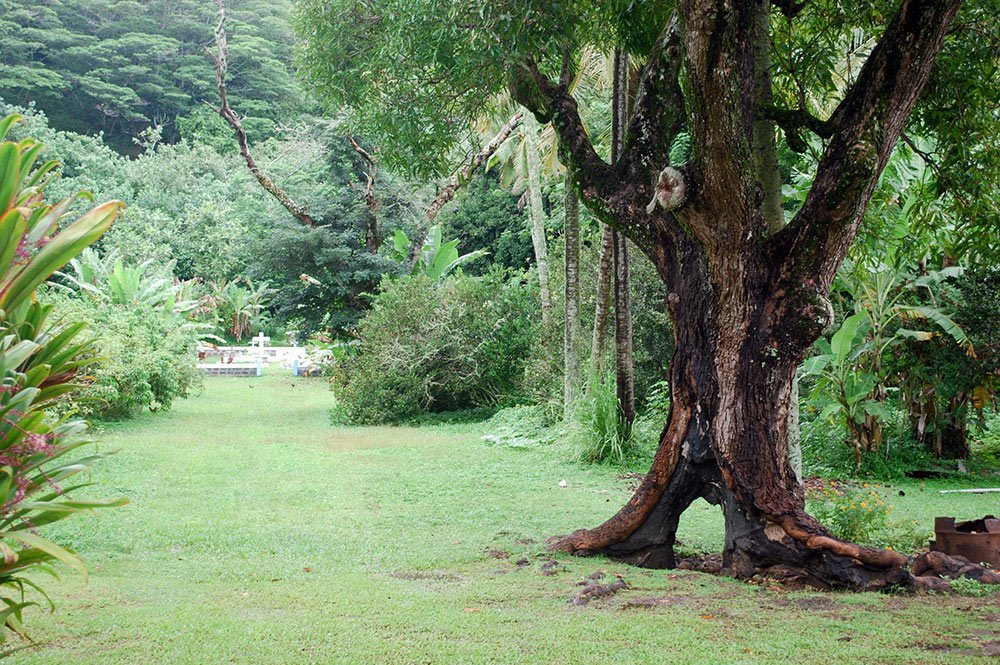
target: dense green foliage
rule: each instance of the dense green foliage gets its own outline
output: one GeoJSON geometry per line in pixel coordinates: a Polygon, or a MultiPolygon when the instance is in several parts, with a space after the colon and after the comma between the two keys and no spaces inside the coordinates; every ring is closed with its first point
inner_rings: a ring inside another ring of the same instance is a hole
{"type": "Polygon", "coordinates": [[[533,292],[523,287],[520,275],[497,270],[478,277],[457,276],[437,283],[419,274],[411,278],[384,281],[369,313],[357,326],[360,342],[355,353],[343,358],[334,377],[339,410],[349,421],[368,424],[408,420],[425,410],[438,411],[481,405],[492,405],[519,398],[526,357],[536,340],[536,305],[533,292]]]}
{"type": "MultiPolygon", "coordinates": [[[[110,144],[123,153],[136,151],[131,138],[150,125],[164,125],[168,139],[176,140],[185,128],[191,134],[207,124],[219,130],[221,119],[206,119],[201,101],[215,102],[214,71],[202,48],[212,41],[218,10],[215,3],[196,0],[150,0],[143,2],[110,0],[8,0],[0,5],[0,32],[4,45],[0,59],[0,86],[7,101],[21,105],[33,101],[48,114],[56,128],[92,135],[103,132],[110,144]]],[[[263,138],[275,133],[275,125],[305,110],[306,103],[294,75],[287,0],[229,0],[227,29],[231,36],[230,69],[227,85],[234,107],[247,116],[243,122],[253,135],[263,138]]]]}
{"type": "MultiPolygon", "coordinates": [[[[270,171],[299,200],[308,205],[322,225],[312,229],[304,227],[261,190],[236,153],[220,153],[208,144],[164,144],[151,132],[147,152],[134,159],[122,159],[98,139],[52,129],[44,113],[18,108],[26,115],[26,128],[14,128],[19,137],[29,131],[45,140],[52,151],[65,157],[61,178],[51,185],[56,195],[67,196],[76,189],[87,188],[98,198],[117,198],[125,203],[124,215],[98,246],[103,255],[115,253],[132,266],[151,259],[158,267],[174,261],[173,275],[182,280],[197,278],[217,282],[243,277],[267,283],[274,292],[269,303],[276,320],[307,332],[325,329],[344,331],[361,317],[369,304],[365,294],[373,292],[383,274],[398,272],[398,264],[383,254],[370,254],[364,247],[363,163],[344,136],[331,125],[304,123],[282,140],[275,139],[256,146],[259,160],[268,159],[270,171]],[[301,279],[305,274],[320,283],[301,279]]],[[[387,238],[397,229],[410,230],[415,207],[420,199],[401,180],[381,171],[376,184],[381,199],[380,226],[387,238]]]]}
{"type": "Polygon", "coordinates": [[[517,269],[527,269],[533,262],[531,239],[526,216],[519,208],[516,197],[501,189],[496,173],[491,171],[482,176],[475,178],[456,195],[454,205],[444,210],[437,218],[445,237],[460,239],[462,251],[487,250],[491,259],[470,265],[464,270],[471,274],[481,274],[489,269],[490,264],[517,269]]]}
{"type": "Polygon", "coordinates": [[[73,394],[74,408],[84,415],[115,419],[131,415],[142,409],[158,410],[170,408],[174,400],[184,397],[201,381],[195,367],[196,338],[193,330],[183,328],[175,318],[164,314],[164,309],[143,303],[130,306],[106,303],[86,298],[72,298],[64,296],[54,299],[57,314],[67,320],[86,320],[94,340],[91,352],[96,361],[89,369],[82,387],[73,394]]]}

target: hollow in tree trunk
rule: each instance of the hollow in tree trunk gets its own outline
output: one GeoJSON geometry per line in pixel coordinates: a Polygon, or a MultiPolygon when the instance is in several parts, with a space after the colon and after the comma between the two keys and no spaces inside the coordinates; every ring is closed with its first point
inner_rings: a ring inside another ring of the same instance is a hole
{"type": "Polygon", "coordinates": [[[961,0],[904,0],[835,111],[824,121],[802,110],[776,109],[760,99],[755,49],[766,48],[755,34],[761,13],[770,11],[770,1],[684,0],[647,57],[622,154],[609,165],[598,156],[587,136],[574,98],[527,59],[510,70],[511,93],[542,121],[551,121],[559,134],[564,163],[572,163],[581,201],[607,224],[622,232],[648,255],[669,290],[668,305],[677,341],[670,371],[672,406],[651,469],[629,502],[602,525],[564,537],[554,547],[576,553],[602,552],[640,565],[663,567],[675,564],[673,547],[680,514],[699,496],[720,506],[725,517],[724,564],[729,572],[743,578],[760,572],[821,587],[882,588],[911,581],[904,555],[838,540],[804,510],[803,492],[789,461],[786,435],[796,368],[833,319],[829,288],[855,236],[876,183],[893,150],[958,9],[961,0]],[[787,137],[807,128],[826,140],[809,192],[791,222],[775,231],[766,220],[754,155],[756,119],[762,115],[777,121],[787,137]],[[669,165],[670,144],[683,128],[690,134],[693,155],[687,164],[669,165]]]}

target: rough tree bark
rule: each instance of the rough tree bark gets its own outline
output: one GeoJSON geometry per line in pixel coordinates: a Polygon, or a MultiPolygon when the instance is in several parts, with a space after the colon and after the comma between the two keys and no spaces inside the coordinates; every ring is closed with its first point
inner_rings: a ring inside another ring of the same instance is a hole
{"type": "Polygon", "coordinates": [[[285,191],[266,176],[256,163],[250,152],[247,136],[239,117],[229,105],[225,80],[228,68],[228,47],[225,29],[226,14],[223,0],[218,0],[219,19],[215,32],[216,51],[205,50],[215,65],[217,90],[220,97],[220,108],[216,110],[227,122],[236,134],[239,150],[251,173],[263,188],[273,196],[296,219],[308,226],[313,227],[317,225],[311,217],[305,207],[295,202],[285,191]]]}
{"type": "MultiPolygon", "coordinates": [[[[608,335],[607,330],[608,315],[611,301],[611,288],[613,264],[614,230],[608,225],[601,222],[601,242],[599,250],[595,318],[592,335],[591,350],[589,366],[589,377],[597,377],[603,370],[603,365],[607,352],[606,348],[608,335]]],[[[587,388],[589,393],[593,381],[588,381],[587,388]]]]}
{"type": "Polygon", "coordinates": [[[373,155],[359,145],[355,139],[349,136],[348,138],[353,148],[368,165],[368,169],[365,173],[366,179],[365,199],[367,216],[366,223],[366,250],[373,254],[377,253],[382,243],[382,239],[378,221],[377,212],[381,204],[375,194],[374,188],[377,174],[377,160],[373,155]]]}
{"type": "MultiPolygon", "coordinates": [[[[754,169],[762,196],[760,211],[771,233],[775,233],[785,226],[782,187],[778,162],[775,132],[777,126],[773,120],[759,114],[755,119],[753,139],[753,155],[754,169]]],[[[773,108],[770,16],[768,11],[757,11],[753,27],[754,67],[755,76],[754,83],[757,107],[773,108]]],[[[802,482],[802,459],[799,420],[799,387],[797,376],[793,379],[789,407],[787,443],[791,465],[798,481],[802,482]]]]}
{"type": "Polygon", "coordinates": [[[580,232],[579,205],[577,195],[572,185],[572,168],[567,167],[564,197],[565,285],[564,371],[564,419],[571,416],[581,386],[580,353],[581,328],[580,313],[580,232]]]}
{"type": "Polygon", "coordinates": [[[538,145],[538,120],[530,113],[526,116],[524,125],[525,139],[525,154],[527,165],[530,229],[539,280],[543,324],[551,320],[552,304],[549,283],[549,276],[545,227],[545,215],[542,198],[540,177],[541,167],[538,145]]]}
{"type": "Polygon", "coordinates": [[[453,175],[431,203],[426,210],[421,224],[411,244],[408,258],[408,262],[411,272],[416,265],[421,255],[426,238],[434,218],[447,203],[452,200],[460,187],[467,182],[479,167],[490,158],[499,147],[508,137],[522,120],[522,114],[515,114],[509,120],[499,131],[468,163],[464,165],[453,175]]]}
{"type": "Polygon", "coordinates": [[[616,231],[613,235],[614,291],[615,319],[615,361],[616,395],[621,417],[628,428],[635,422],[635,390],[632,317],[631,308],[631,285],[628,258],[628,245],[625,236],[616,231]]]}
{"type": "Polygon", "coordinates": [[[571,94],[544,75],[532,60],[522,62],[509,74],[513,96],[559,132],[564,163],[573,163],[580,199],[603,221],[621,231],[649,256],[667,286],[677,345],[670,369],[672,405],[651,469],[630,501],[603,525],[565,537],[554,546],[571,553],[603,552],[639,565],[673,566],[673,546],[680,513],[698,496],[721,506],[725,519],[724,565],[729,573],[743,577],[760,572],[824,587],[841,586],[875,588],[911,582],[904,555],[838,540],[804,510],[804,494],[790,466],[787,445],[789,407],[795,370],[813,343],[832,323],[829,287],[854,238],[875,185],[901,133],[960,4],[960,0],[904,0],[830,119],[822,121],[794,114],[800,125],[829,137],[801,210],[779,231],[771,232],[763,213],[752,156],[757,116],[772,115],[756,94],[754,25],[770,4],[757,0],[680,0],[677,20],[671,20],[647,58],[623,154],[609,165],[594,152],[571,94]],[[692,139],[692,159],[685,165],[668,166],[670,143],[685,125],[692,139]],[[677,81],[683,64],[684,87],[677,81]]]}

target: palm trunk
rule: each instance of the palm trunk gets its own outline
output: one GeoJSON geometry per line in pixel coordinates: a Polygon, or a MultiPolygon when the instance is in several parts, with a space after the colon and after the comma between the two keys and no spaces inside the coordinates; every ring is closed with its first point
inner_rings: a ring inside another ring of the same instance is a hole
{"type": "MultiPolygon", "coordinates": [[[[611,302],[611,290],[613,261],[614,231],[608,226],[601,223],[601,243],[599,251],[595,316],[592,338],[589,370],[589,374],[592,379],[600,375],[603,370],[604,361],[607,354],[607,330],[608,314],[611,302]]],[[[589,393],[593,379],[586,385],[589,393]]]]}
{"type": "Polygon", "coordinates": [[[615,232],[613,238],[614,275],[616,392],[620,411],[626,426],[630,428],[635,419],[634,360],[633,349],[633,334],[631,304],[631,286],[628,261],[628,248],[626,239],[621,233],[615,232]]]}
{"type": "Polygon", "coordinates": [[[572,169],[567,167],[565,187],[565,218],[564,227],[565,249],[565,318],[564,345],[564,419],[570,417],[579,392],[580,382],[580,347],[581,329],[579,311],[580,299],[580,227],[578,198],[572,187],[572,169]]]}
{"type": "Polygon", "coordinates": [[[531,224],[531,234],[539,280],[543,323],[547,323],[551,318],[552,306],[549,288],[549,279],[545,225],[545,216],[541,193],[540,173],[541,167],[538,149],[538,123],[532,113],[525,113],[525,147],[528,177],[529,208],[531,224]]]}
{"type": "MultiPolygon", "coordinates": [[[[631,286],[629,270],[627,240],[621,232],[614,232],[612,238],[614,273],[615,348],[616,390],[618,405],[626,427],[631,428],[635,418],[633,337],[631,303],[631,286]]],[[[624,146],[629,108],[629,70],[627,54],[618,48],[615,54],[615,66],[613,86],[612,160],[619,159],[624,146]]]]}

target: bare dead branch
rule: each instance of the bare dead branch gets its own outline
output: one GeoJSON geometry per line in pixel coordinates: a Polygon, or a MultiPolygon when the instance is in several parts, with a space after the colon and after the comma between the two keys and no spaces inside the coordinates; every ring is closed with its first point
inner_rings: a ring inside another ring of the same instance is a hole
{"type": "Polygon", "coordinates": [[[216,72],[215,80],[220,99],[220,108],[216,110],[227,122],[235,132],[240,151],[251,173],[264,189],[268,192],[286,208],[292,216],[307,226],[315,227],[316,223],[305,208],[291,199],[285,191],[264,174],[251,155],[245,130],[239,117],[229,105],[225,81],[228,67],[228,47],[225,29],[226,14],[223,0],[217,0],[219,9],[219,19],[215,32],[215,53],[206,47],[206,52],[214,64],[216,72]]]}
{"type": "Polygon", "coordinates": [[[518,113],[511,117],[507,123],[468,163],[464,165],[450,178],[448,183],[438,194],[425,211],[424,219],[411,245],[408,260],[411,271],[419,259],[426,237],[433,220],[443,207],[452,199],[459,188],[466,183],[477,169],[490,158],[521,121],[522,115],[518,113]]]}
{"type": "Polygon", "coordinates": [[[377,212],[381,204],[375,194],[375,184],[377,172],[377,161],[375,156],[361,147],[353,137],[347,136],[355,151],[368,163],[368,169],[365,173],[367,182],[364,196],[368,215],[366,227],[366,249],[373,254],[377,252],[382,243],[381,233],[379,229],[377,212]]]}

